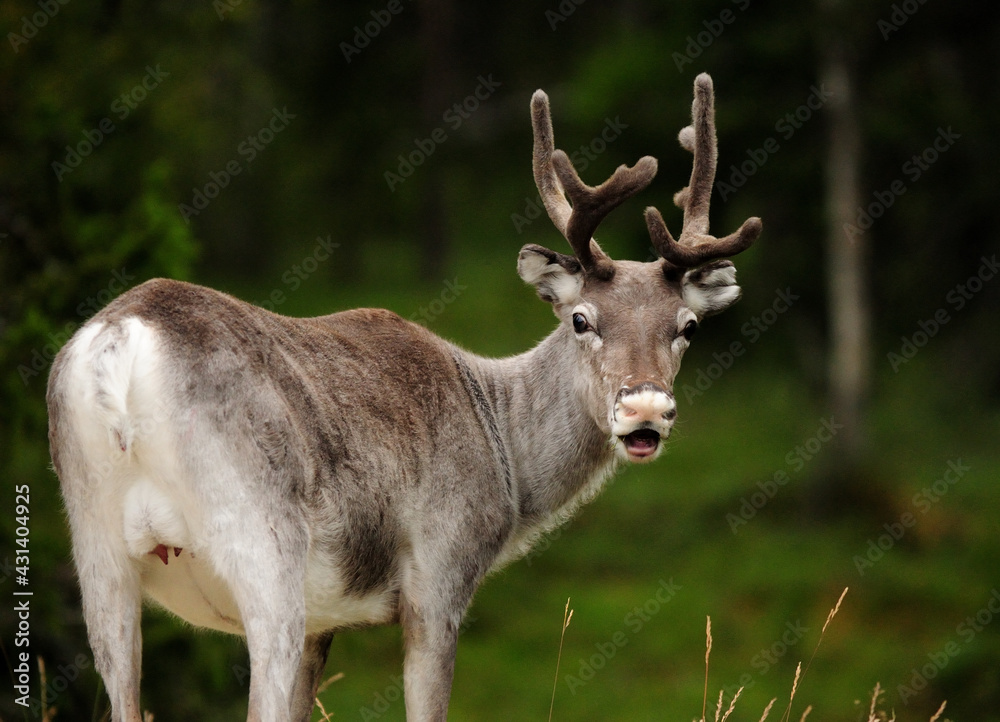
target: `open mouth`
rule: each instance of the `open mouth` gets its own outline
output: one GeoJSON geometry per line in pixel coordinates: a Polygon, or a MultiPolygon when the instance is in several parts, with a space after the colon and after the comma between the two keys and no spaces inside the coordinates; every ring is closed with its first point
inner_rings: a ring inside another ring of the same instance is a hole
{"type": "Polygon", "coordinates": [[[650,429],[640,429],[620,438],[630,458],[636,460],[644,460],[655,455],[658,449],[660,440],[660,434],[654,430],[650,429]]]}

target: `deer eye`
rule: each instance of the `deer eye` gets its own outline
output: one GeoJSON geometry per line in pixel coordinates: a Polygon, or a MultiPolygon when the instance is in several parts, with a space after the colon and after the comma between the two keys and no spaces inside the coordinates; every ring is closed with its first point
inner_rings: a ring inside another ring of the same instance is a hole
{"type": "Polygon", "coordinates": [[[580,313],[574,313],[572,317],[572,321],[574,329],[577,334],[582,334],[591,328],[584,315],[580,313]]]}
{"type": "Polygon", "coordinates": [[[690,341],[693,337],[698,327],[698,323],[694,320],[689,320],[682,330],[682,334],[686,340],[690,341]]]}

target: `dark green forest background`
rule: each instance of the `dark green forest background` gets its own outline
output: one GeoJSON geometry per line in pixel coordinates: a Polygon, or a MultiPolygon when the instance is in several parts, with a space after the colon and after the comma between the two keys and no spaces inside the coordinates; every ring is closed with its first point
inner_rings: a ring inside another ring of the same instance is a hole
{"type": "MultiPolygon", "coordinates": [[[[106,705],[87,644],[56,478],[49,468],[44,397],[49,362],[74,329],[116,295],[155,275],[194,280],[290,315],[315,315],[360,305],[385,306],[480,354],[524,352],[555,326],[551,311],[514,273],[517,250],[528,241],[569,252],[538,206],[530,169],[529,97],[540,86],[551,96],[556,138],[590,184],[648,153],[661,162],[653,185],[610,217],[597,234],[613,257],[646,260],[650,252],[641,209],[657,204],[672,229],[681,225],[671,195],[685,184],[691,165],[675,134],[689,119],[692,81],[703,70],[715,78],[720,156],[712,223],[720,236],[753,214],[765,222],[760,241],[737,259],[744,300],[700,329],[676,382],[680,418],[664,459],[623,472],[596,502],[529,556],[486,582],[472,606],[460,644],[451,717],[460,720],[546,719],[566,597],[576,613],[566,635],[553,715],[556,720],[668,720],[701,716],[706,616],[711,615],[714,641],[708,696],[746,686],[732,719],[757,720],[771,697],[787,700],[797,663],[813,654],[823,622],[845,586],[851,588],[796,694],[794,720],[811,703],[813,720],[863,720],[876,681],[885,689],[879,704],[906,720],[928,720],[945,698],[951,720],[1000,720],[1000,449],[1000,278],[996,278],[1000,36],[997,4],[959,0],[773,2],[761,0],[458,3],[453,0],[128,2],[121,0],[4,0],[0,20],[7,42],[0,47],[0,449],[5,492],[0,537],[2,646],[8,670],[15,650],[14,590],[32,590],[30,652],[46,664],[46,700],[58,720],[101,720],[106,705]],[[861,342],[859,381],[846,401],[838,389],[838,316],[861,342]],[[30,485],[30,570],[23,588],[15,568],[15,486],[30,485]],[[841,313],[839,250],[849,249],[860,312],[841,313]],[[837,167],[856,171],[857,186],[841,184],[837,167]]],[[[243,719],[249,685],[242,641],[192,630],[152,609],[145,616],[143,703],[160,720],[243,719]]],[[[320,697],[335,720],[402,720],[400,633],[385,629],[345,632],[334,643],[327,674],[344,673],[320,697]]],[[[6,684],[0,700],[2,719],[42,719],[42,706],[17,707],[6,684]]]]}

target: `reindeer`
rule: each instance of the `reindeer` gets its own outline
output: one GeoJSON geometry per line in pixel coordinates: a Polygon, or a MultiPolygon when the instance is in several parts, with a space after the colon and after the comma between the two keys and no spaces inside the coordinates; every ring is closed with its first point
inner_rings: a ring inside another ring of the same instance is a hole
{"type": "Polygon", "coordinates": [[[584,184],[565,153],[555,149],[548,98],[540,89],[531,97],[534,178],[549,216],[574,251],[570,256],[529,243],[518,254],[517,271],[554,310],[559,326],[533,350],[507,359],[478,357],[385,310],[361,309],[304,319],[279,316],[208,288],[169,280],[151,280],[118,297],[77,332],[53,363],[47,394],[51,454],[65,500],[90,643],[117,722],[140,722],[141,603],[144,596],[194,625],[245,636],[251,663],[248,721],[308,721],[335,629],[398,622],[405,633],[405,704],[409,720],[446,720],[459,627],[474,592],[487,573],[527,552],[532,542],[594,496],[621,462],[647,463],[659,455],[677,414],[671,385],[700,320],[727,308],[741,297],[730,257],[749,247],[762,230],[759,218],[749,218],[737,232],[720,240],[708,234],[709,203],[717,161],[713,84],[706,73],[694,80],[693,121],[678,137],[694,157],[690,184],[673,198],[683,212],[683,231],[675,241],[655,207],[644,212],[650,238],[661,259],[645,263],[611,260],[592,237],[603,217],[652,182],[658,163],[648,155],[595,188],[584,184]]]}

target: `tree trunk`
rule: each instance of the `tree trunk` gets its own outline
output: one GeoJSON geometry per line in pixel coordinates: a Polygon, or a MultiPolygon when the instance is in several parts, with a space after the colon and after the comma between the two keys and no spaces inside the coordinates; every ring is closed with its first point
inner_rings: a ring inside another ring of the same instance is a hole
{"type": "MultiPolygon", "coordinates": [[[[424,61],[423,78],[421,92],[421,115],[428,132],[440,124],[442,115],[453,100],[454,37],[455,8],[453,0],[422,0],[419,5],[421,15],[420,32],[424,61]]],[[[419,238],[421,253],[421,274],[425,280],[439,282],[442,278],[449,245],[446,210],[443,196],[445,192],[444,171],[440,166],[441,157],[436,157],[433,163],[427,163],[421,202],[419,238]]]]}
{"type": "Polygon", "coordinates": [[[827,251],[827,281],[830,336],[829,381],[831,408],[835,421],[843,426],[837,437],[839,452],[836,457],[843,473],[858,464],[864,452],[866,438],[864,412],[870,385],[870,305],[867,285],[869,240],[864,233],[848,232],[847,228],[855,223],[858,207],[862,204],[859,185],[860,137],[854,91],[853,73],[842,47],[828,49],[820,76],[832,95],[829,102],[830,134],[826,167],[827,251]]]}

